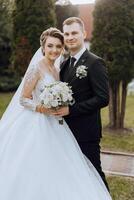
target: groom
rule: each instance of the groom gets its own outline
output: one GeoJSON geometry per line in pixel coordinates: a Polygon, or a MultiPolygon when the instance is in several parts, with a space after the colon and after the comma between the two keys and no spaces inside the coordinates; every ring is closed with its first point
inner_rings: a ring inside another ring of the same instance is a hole
{"type": "Polygon", "coordinates": [[[70,57],[65,61],[61,65],[60,77],[61,81],[68,82],[72,87],[73,95],[75,102],[72,106],[60,108],[57,115],[64,116],[66,121],[74,135],[82,151],[92,163],[102,178],[107,188],[108,186],[103,172],[101,167],[100,154],[100,145],[99,145],[102,135],[101,130],[102,132],[101,124],[100,109],[108,105],[109,98],[108,83],[108,77],[107,72],[104,61],[99,57],[93,54],[86,49],[84,44],[84,40],[86,36],[85,30],[83,22],[80,18],[72,17],[66,19],[63,24],[64,42],[70,53],[70,57]]]}

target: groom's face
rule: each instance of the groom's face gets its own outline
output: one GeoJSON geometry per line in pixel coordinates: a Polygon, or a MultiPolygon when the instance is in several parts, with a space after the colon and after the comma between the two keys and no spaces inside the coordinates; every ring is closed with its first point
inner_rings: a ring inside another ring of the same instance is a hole
{"type": "Polygon", "coordinates": [[[85,34],[84,30],[82,30],[82,27],[77,23],[75,22],[69,25],[66,25],[66,23],[63,27],[64,38],[64,42],[66,46],[70,51],[72,53],[77,53],[84,45],[84,40],[86,35],[85,34]]]}

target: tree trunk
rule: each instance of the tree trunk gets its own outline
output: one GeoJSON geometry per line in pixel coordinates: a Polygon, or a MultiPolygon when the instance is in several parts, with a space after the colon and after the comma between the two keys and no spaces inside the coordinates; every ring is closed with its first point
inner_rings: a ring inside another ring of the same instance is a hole
{"type": "Polygon", "coordinates": [[[116,83],[111,84],[109,90],[110,95],[109,112],[109,127],[113,129],[123,129],[124,127],[124,123],[125,111],[126,105],[127,89],[127,83],[123,81],[121,87],[119,82],[114,82],[116,83]],[[121,88],[121,92],[120,90],[121,88]]]}
{"type": "Polygon", "coordinates": [[[109,104],[109,127],[113,127],[114,125],[113,121],[114,122],[113,106],[113,91],[111,85],[109,87],[109,97],[110,95],[109,104]]]}
{"type": "Polygon", "coordinates": [[[112,94],[113,98],[113,118],[114,116],[113,121],[113,128],[116,128],[116,119],[117,105],[117,101],[115,100],[117,100],[116,96],[117,98],[116,86],[115,85],[117,84],[114,84],[113,87],[113,96],[112,94]]]}
{"type": "Polygon", "coordinates": [[[121,99],[122,99],[120,95],[120,84],[119,82],[115,82],[111,85],[113,86],[110,86],[110,97],[109,112],[109,127],[115,129],[116,129],[120,128],[121,120],[120,122],[121,116],[120,118],[121,114],[121,99]]]}
{"type": "Polygon", "coordinates": [[[115,128],[120,128],[120,84],[118,83],[116,87],[116,123],[115,128]]]}
{"type": "Polygon", "coordinates": [[[110,89],[110,98],[109,111],[110,121],[109,125],[110,123],[110,128],[114,128],[113,129],[117,128],[118,120],[119,111],[118,113],[119,108],[118,110],[119,106],[118,108],[119,98],[118,94],[119,92],[119,83],[117,82],[113,82],[115,83],[111,84],[110,89]]]}
{"type": "Polygon", "coordinates": [[[124,80],[122,83],[122,94],[121,107],[120,122],[120,128],[124,128],[124,124],[125,112],[126,104],[127,90],[127,84],[124,80]]]}

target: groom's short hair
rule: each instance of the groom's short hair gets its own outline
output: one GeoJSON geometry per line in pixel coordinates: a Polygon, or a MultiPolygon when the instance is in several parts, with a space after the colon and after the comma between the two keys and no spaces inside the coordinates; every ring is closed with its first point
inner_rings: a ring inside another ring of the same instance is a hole
{"type": "Polygon", "coordinates": [[[63,26],[66,25],[70,25],[74,23],[78,23],[80,26],[83,32],[85,29],[84,23],[80,18],[76,17],[70,17],[68,18],[63,22],[63,26]]]}

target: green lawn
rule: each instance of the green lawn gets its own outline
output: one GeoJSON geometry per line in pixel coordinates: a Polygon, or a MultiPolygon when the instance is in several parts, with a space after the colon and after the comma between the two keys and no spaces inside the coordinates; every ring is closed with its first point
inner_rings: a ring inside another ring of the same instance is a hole
{"type": "MultiPolygon", "coordinates": [[[[124,133],[119,130],[118,133],[110,132],[109,133],[107,129],[104,129],[103,132],[103,136],[101,144],[103,150],[109,150],[118,151],[134,153],[134,132],[126,133],[124,131],[124,133]]],[[[128,128],[132,128],[134,131],[134,96],[128,96],[127,99],[126,111],[125,120],[125,127],[128,128]]],[[[108,123],[108,107],[107,107],[103,109],[102,110],[102,119],[103,127],[105,127],[108,123]]]]}
{"type": "MultiPolygon", "coordinates": [[[[128,96],[127,99],[126,106],[125,121],[125,127],[129,127],[130,129],[130,127],[134,128],[134,96],[128,96]]],[[[108,113],[108,107],[107,107],[103,109],[102,110],[102,116],[103,126],[105,127],[108,123],[109,118],[108,113]]]]}
{"type": "Polygon", "coordinates": [[[110,188],[112,199],[113,200],[134,200],[134,179],[130,178],[119,177],[113,176],[109,176],[108,178],[107,176],[107,180],[110,188]]]}
{"type": "Polygon", "coordinates": [[[107,150],[116,151],[125,152],[134,153],[134,133],[126,134],[119,134],[121,133],[117,134],[119,135],[110,133],[104,131],[103,137],[101,143],[102,150],[107,150]]]}
{"type": "Polygon", "coordinates": [[[0,93],[0,117],[1,117],[6,108],[9,103],[9,102],[11,99],[13,95],[13,93],[0,93]]]}

